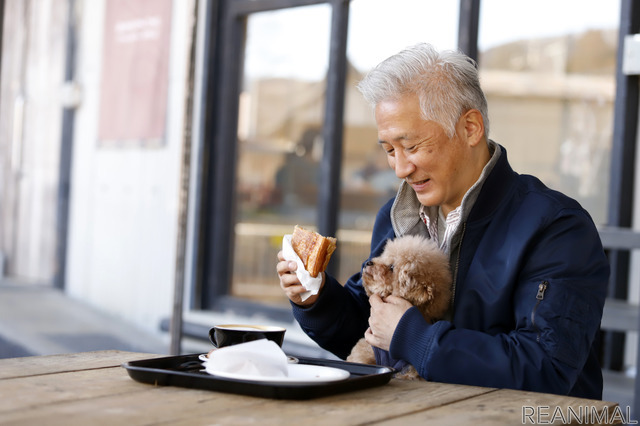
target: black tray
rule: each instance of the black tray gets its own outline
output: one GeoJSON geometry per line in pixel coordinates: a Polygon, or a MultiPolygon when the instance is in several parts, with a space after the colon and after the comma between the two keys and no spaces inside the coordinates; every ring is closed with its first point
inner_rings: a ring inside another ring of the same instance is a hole
{"type": "Polygon", "coordinates": [[[308,399],[363,389],[387,384],[396,370],[392,368],[383,366],[359,364],[333,360],[298,357],[300,364],[324,366],[344,369],[350,372],[350,377],[344,380],[332,382],[277,384],[268,382],[241,380],[214,376],[202,371],[203,368],[197,354],[132,361],[122,364],[127,370],[131,378],[139,382],[164,386],[174,386],[209,390],[279,399],[308,399]]]}

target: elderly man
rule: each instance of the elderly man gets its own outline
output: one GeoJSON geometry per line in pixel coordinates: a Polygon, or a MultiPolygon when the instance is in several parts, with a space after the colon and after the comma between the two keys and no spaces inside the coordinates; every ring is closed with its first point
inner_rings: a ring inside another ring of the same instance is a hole
{"type": "Polygon", "coordinates": [[[307,334],[324,348],[344,358],[362,335],[378,351],[378,360],[409,362],[425,380],[474,385],[520,389],[599,399],[602,394],[602,376],[595,343],[601,319],[610,268],[592,218],[576,201],[548,188],[535,177],[515,173],[509,165],[505,148],[488,139],[489,126],[486,99],[481,89],[475,63],[460,52],[437,51],[428,44],[419,44],[387,59],[368,74],[358,87],[367,101],[374,107],[380,145],[399,179],[403,181],[396,196],[379,210],[373,230],[370,259],[380,254],[387,240],[407,234],[422,234],[436,241],[451,260],[453,301],[447,317],[430,325],[408,301],[392,296],[385,298],[365,295],[358,272],[344,286],[325,273],[320,293],[303,301],[299,295],[305,290],[295,276],[295,263],[284,261],[280,253],[277,268],[281,286],[291,301],[295,317],[307,334]]]}

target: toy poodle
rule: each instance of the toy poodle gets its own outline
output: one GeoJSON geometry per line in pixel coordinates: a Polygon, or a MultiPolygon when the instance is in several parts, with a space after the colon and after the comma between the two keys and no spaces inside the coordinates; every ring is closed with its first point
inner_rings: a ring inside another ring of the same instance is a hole
{"type": "MultiPolygon", "coordinates": [[[[366,262],[362,272],[362,282],[367,295],[377,294],[382,298],[392,295],[403,298],[419,309],[427,322],[431,323],[442,318],[448,309],[450,303],[452,278],[447,256],[440,250],[435,242],[420,236],[408,235],[388,241],[381,255],[366,262]]],[[[377,364],[372,347],[362,338],[354,347],[346,361],[368,364],[377,364]]],[[[407,379],[421,379],[414,367],[409,365],[395,376],[407,379]]]]}

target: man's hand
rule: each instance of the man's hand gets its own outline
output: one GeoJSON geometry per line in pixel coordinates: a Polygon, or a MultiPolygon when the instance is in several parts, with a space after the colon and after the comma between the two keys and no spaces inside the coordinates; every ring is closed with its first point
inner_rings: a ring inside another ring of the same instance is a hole
{"type": "MultiPolygon", "coordinates": [[[[310,306],[317,300],[318,296],[317,294],[311,296],[303,302],[301,296],[301,294],[307,291],[302,285],[296,275],[297,265],[294,261],[285,261],[281,250],[278,254],[278,261],[276,269],[280,280],[280,286],[284,291],[288,298],[294,303],[301,306],[310,306]]],[[[322,283],[320,289],[324,286],[324,273],[322,273],[322,283]]]]}
{"type": "Polygon", "coordinates": [[[369,327],[365,333],[365,340],[371,345],[389,351],[391,341],[396,328],[400,320],[406,311],[412,307],[413,305],[404,299],[394,296],[388,296],[383,300],[376,294],[370,296],[369,300],[371,307],[371,311],[369,319],[369,327]]]}

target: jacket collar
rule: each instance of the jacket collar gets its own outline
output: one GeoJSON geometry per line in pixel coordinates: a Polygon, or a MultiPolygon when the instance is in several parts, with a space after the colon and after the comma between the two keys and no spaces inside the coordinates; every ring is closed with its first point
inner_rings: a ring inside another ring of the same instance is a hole
{"type": "MultiPolygon", "coordinates": [[[[413,189],[403,180],[400,185],[399,189],[391,209],[391,220],[394,232],[396,236],[401,236],[407,234],[424,233],[425,227],[419,215],[420,203],[413,189]]],[[[479,195],[490,191],[482,191],[485,182],[495,175],[493,171],[499,163],[503,168],[505,164],[510,169],[506,157],[506,150],[501,146],[489,139],[489,149],[492,154],[491,158],[483,170],[478,180],[467,192],[463,198],[461,205],[461,222],[465,221],[470,215],[479,195]]],[[[491,192],[493,192],[494,181],[492,184],[487,186],[492,187],[491,192]]]]}
{"type": "Polygon", "coordinates": [[[508,161],[507,152],[503,146],[496,144],[501,152],[491,172],[487,175],[485,183],[477,195],[477,202],[474,203],[473,207],[469,213],[468,221],[473,222],[482,220],[492,216],[502,201],[506,198],[508,194],[513,188],[513,178],[516,174],[511,167],[508,161]]]}

